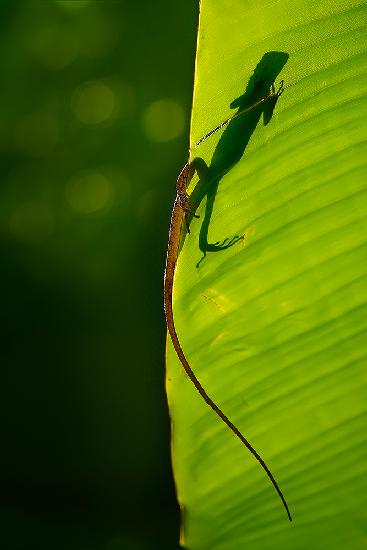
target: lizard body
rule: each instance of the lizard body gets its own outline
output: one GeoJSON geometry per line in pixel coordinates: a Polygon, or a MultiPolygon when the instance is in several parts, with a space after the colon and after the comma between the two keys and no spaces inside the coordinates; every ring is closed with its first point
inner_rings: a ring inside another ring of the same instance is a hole
{"type": "MultiPolygon", "coordinates": [[[[264,470],[272,483],[280,498],[286,510],[289,520],[293,521],[286,501],[274,477],[264,461],[258,453],[250,443],[209,396],[199,381],[188,362],[181,347],[175,326],[173,312],[172,299],[174,276],[179,253],[182,231],[185,222],[189,233],[187,217],[190,212],[190,201],[187,192],[192,166],[191,162],[187,162],[178,176],[176,186],[176,195],[172,211],[169,233],[168,245],[164,278],[164,306],[167,328],[177,355],[186,373],[203,399],[209,406],[241,441],[256,459],[264,470]]],[[[281,83],[281,87],[276,94],[270,94],[256,103],[264,102],[269,97],[279,96],[283,89],[281,83]]],[[[197,143],[199,144],[215,132],[211,131],[197,143]]],[[[219,130],[224,124],[217,127],[219,130]]],[[[227,123],[230,119],[224,122],[227,123]]]]}

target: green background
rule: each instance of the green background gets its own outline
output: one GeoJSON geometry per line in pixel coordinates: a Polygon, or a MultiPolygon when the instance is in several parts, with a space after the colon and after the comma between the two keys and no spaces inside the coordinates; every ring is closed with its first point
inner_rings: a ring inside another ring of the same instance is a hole
{"type": "Polygon", "coordinates": [[[1,487],[0,546],[5,549],[77,549],[135,550],[177,548],[179,520],[170,467],[169,424],[164,387],[164,359],[165,329],[162,306],[162,279],[169,218],[175,178],[186,158],[192,92],[198,8],[196,0],[72,2],[2,0],[0,7],[1,89],[0,120],[1,180],[1,311],[3,343],[1,347],[1,487]]]}

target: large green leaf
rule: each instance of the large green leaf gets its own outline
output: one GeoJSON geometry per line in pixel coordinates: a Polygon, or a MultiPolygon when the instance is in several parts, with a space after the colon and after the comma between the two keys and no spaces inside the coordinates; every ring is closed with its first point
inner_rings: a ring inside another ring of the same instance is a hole
{"type": "Polygon", "coordinates": [[[290,0],[284,3],[273,0],[203,0],[201,4],[191,132],[191,145],[231,114],[260,98],[273,80],[285,80],[286,90],[274,106],[270,101],[239,117],[192,152],[191,158],[199,156],[199,176],[194,177],[190,188],[201,218],[191,222],[191,234],[184,239],[175,278],[174,307],[177,331],[186,356],[205,389],[265,459],[282,488],[295,520],[291,524],[272,485],[254,458],[203,401],[183,371],[169,341],[167,385],[173,430],[173,461],[179,501],[183,511],[182,541],[188,548],[217,550],[266,549],[359,549],[367,546],[366,529],[367,491],[366,398],[367,258],[366,119],[367,57],[366,8],[357,0],[290,0]],[[244,235],[225,250],[214,244],[244,235]]]}

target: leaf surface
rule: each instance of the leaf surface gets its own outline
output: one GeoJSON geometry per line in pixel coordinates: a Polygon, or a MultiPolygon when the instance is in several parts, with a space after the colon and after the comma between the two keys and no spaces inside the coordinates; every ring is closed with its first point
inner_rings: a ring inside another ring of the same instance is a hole
{"type": "Polygon", "coordinates": [[[355,0],[334,2],[288,1],[201,0],[191,133],[191,159],[200,158],[190,188],[200,218],[191,221],[191,234],[184,237],[175,277],[174,310],[177,332],[188,361],[209,395],[250,441],[274,474],[289,504],[294,520],[289,523],[277,494],[256,460],[202,400],[180,365],[169,340],[167,348],[167,387],[173,430],[173,461],[178,497],[183,512],[182,543],[190,549],[235,550],[246,548],[257,550],[326,548],[356,550],[366,547],[367,476],[366,411],[367,246],[366,121],[367,56],[366,7],[355,0]],[[268,103],[241,115],[194,150],[193,145],[213,127],[262,96],[272,80],[277,87],[282,78],[287,88],[274,106],[268,103]]]}

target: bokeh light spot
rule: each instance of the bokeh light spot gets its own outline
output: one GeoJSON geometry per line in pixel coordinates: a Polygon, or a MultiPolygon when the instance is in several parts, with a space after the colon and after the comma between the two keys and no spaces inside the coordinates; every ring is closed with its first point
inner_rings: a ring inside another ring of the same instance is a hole
{"type": "Polygon", "coordinates": [[[145,132],[149,139],[156,142],[167,142],[172,140],[182,134],[185,126],[185,121],[183,109],[179,103],[172,99],[163,99],[155,102],[148,106],[144,112],[142,121],[145,132]]]}
{"type": "Polygon", "coordinates": [[[73,209],[81,213],[87,214],[96,212],[112,203],[112,187],[110,182],[103,174],[95,172],[84,172],[73,177],[66,187],[66,195],[69,203],[73,209]]]}
{"type": "Polygon", "coordinates": [[[36,244],[44,240],[53,232],[54,226],[52,212],[47,204],[36,201],[30,201],[19,205],[18,205],[10,216],[9,223],[10,230],[15,237],[20,241],[27,244],[36,244]]]}
{"type": "Polygon", "coordinates": [[[72,97],[71,103],[74,114],[78,120],[85,124],[90,125],[99,124],[106,121],[118,113],[119,107],[119,102],[112,88],[105,83],[100,81],[91,81],[83,84],[77,88],[72,97]]]}

